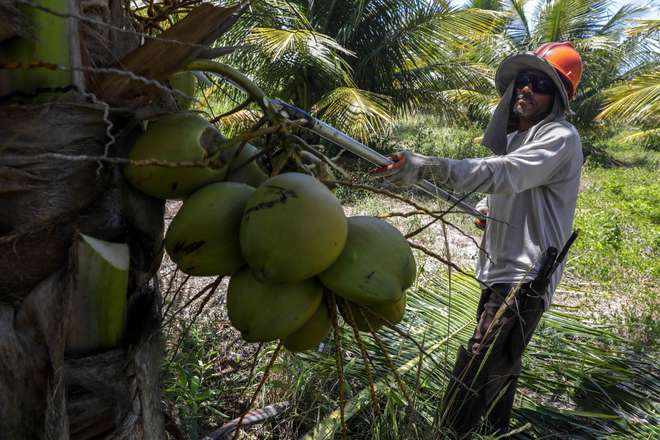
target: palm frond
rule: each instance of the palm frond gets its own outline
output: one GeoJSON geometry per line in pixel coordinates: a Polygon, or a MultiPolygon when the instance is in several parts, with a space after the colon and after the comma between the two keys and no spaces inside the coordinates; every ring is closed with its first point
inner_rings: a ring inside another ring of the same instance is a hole
{"type": "Polygon", "coordinates": [[[649,11],[649,8],[645,6],[640,6],[632,4],[628,4],[620,7],[605,24],[604,23],[598,31],[599,34],[608,34],[617,33],[625,29],[633,19],[638,18],[643,14],[649,11]]]}
{"type": "Polygon", "coordinates": [[[351,51],[347,50],[330,37],[310,30],[304,30],[279,29],[263,27],[256,27],[247,38],[247,43],[252,44],[261,52],[258,56],[262,56],[270,62],[282,64],[289,67],[304,65],[315,66],[325,73],[335,76],[345,83],[350,82],[351,66],[339,54],[350,56],[354,55],[351,51]]]}
{"type": "Polygon", "coordinates": [[[507,33],[509,31],[503,31],[499,33],[487,34],[480,36],[475,36],[473,40],[474,44],[472,48],[465,55],[466,59],[489,66],[491,73],[487,78],[493,78],[495,67],[499,65],[502,60],[510,54],[517,52],[519,48],[507,33]]]}
{"type": "Polygon", "coordinates": [[[510,17],[507,24],[507,34],[515,41],[521,44],[531,38],[531,28],[528,17],[525,12],[525,7],[529,0],[510,0],[508,9],[510,17]]]}
{"type": "Polygon", "coordinates": [[[371,92],[350,87],[340,87],[333,90],[316,103],[313,110],[317,115],[353,137],[362,140],[368,139],[370,135],[384,131],[392,125],[391,108],[391,102],[388,97],[371,92]]]}
{"type": "Polygon", "coordinates": [[[656,34],[660,31],[660,20],[639,19],[635,21],[635,25],[632,26],[626,30],[626,34],[631,37],[634,37],[639,35],[656,34]]]}
{"type": "Polygon", "coordinates": [[[314,24],[310,21],[309,12],[309,6],[307,1],[273,0],[266,0],[258,2],[253,2],[245,16],[247,19],[243,24],[248,26],[248,30],[254,23],[269,24],[273,27],[281,28],[304,29],[310,30],[314,29],[314,24]]]}
{"type": "Polygon", "coordinates": [[[226,116],[219,119],[218,122],[222,131],[226,136],[231,137],[233,134],[245,131],[258,122],[261,116],[261,113],[252,110],[244,109],[226,116]]]}
{"type": "Polygon", "coordinates": [[[476,91],[457,89],[443,91],[442,94],[447,100],[456,104],[463,108],[466,113],[468,112],[483,121],[487,121],[496,107],[499,101],[498,96],[491,94],[485,94],[476,91]]]}
{"type": "Polygon", "coordinates": [[[652,148],[658,149],[660,144],[660,128],[652,128],[650,129],[634,131],[620,138],[620,142],[634,145],[643,145],[652,148]]]}
{"type": "Polygon", "coordinates": [[[553,0],[545,3],[536,28],[535,33],[542,42],[572,40],[588,36],[599,30],[603,23],[607,22],[609,2],[605,0],[553,0]]]}
{"type": "Polygon", "coordinates": [[[657,124],[660,119],[660,68],[656,70],[636,77],[619,85],[613,86],[604,92],[605,100],[603,109],[596,117],[600,120],[612,120],[623,124],[640,125],[640,126],[657,124]]]}
{"type": "MultiPolygon", "coordinates": [[[[547,312],[525,356],[525,369],[520,384],[526,391],[521,405],[514,409],[514,417],[519,425],[531,421],[534,434],[556,438],[578,435],[594,438],[617,434],[623,437],[651,431],[658,418],[654,404],[660,397],[660,372],[651,359],[642,355],[635,359],[617,348],[627,344],[604,327],[593,325],[580,316],[555,310],[547,312]],[[538,402],[537,395],[553,395],[553,401],[538,402]]],[[[473,279],[455,275],[450,278],[443,272],[420,281],[409,293],[406,317],[400,327],[427,348],[423,356],[410,340],[389,329],[384,329],[377,333],[393,364],[389,364],[376,343],[365,334],[362,338],[370,359],[380,399],[384,399],[395,415],[399,438],[410,438],[410,422],[406,422],[406,415],[414,414],[414,422],[427,438],[437,438],[444,433],[433,430],[433,422],[447,382],[446,373],[453,361],[457,348],[471,336],[480,288],[473,279]],[[416,390],[414,404],[406,400],[395,385],[384,390],[382,383],[392,384],[393,366],[410,390],[416,390]]],[[[345,415],[349,426],[359,424],[360,412],[369,413],[368,384],[362,360],[350,331],[344,328],[341,332],[345,362],[344,379],[351,384],[345,415]]],[[[340,430],[339,413],[331,411],[311,429],[308,439],[332,438],[332,434],[340,430]]],[[[332,376],[333,357],[320,353],[309,353],[302,356],[307,367],[318,374],[321,369],[332,376]]],[[[381,423],[391,427],[392,420],[386,412],[380,422],[364,415],[365,421],[373,430],[381,423]]]]}
{"type": "Polygon", "coordinates": [[[627,39],[624,45],[634,47],[633,53],[628,62],[629,68],[633,68],[637,66],[660,61],[660,20],[634,20],[632,26],[626,29],[624,33],[627,39]]]}
{"type": "Polygon", "coordinates": [[[503,0],[472,0],[468,5],[469,8],[473,8],[491,10],[501,11],[503,8],[503,0]]]}
{"type": "MultiPolygon", "coordinates": [[[[435,66],[446,66],[456,59],[456,51],[476,35],[490,33],[500,19],[500,15],[493,11],[469,10],[453,10],[441,6],[423,7],[418,4],[404,13],[397,12],[394,6],[389,6],[389,11],[381,17],[371,13],[360,26],[362,32],[354,34],[351,46],[357,54],[355,66],[355,81],[360,88],[390,95],[398,103],[405,104],[405,89],[409,86],[415,88],[422,70],[432,72],[435,66]],[[400,87],[392,88],[397,83],[400,87]]],[[[461,77],[466,78],[470,75],[462,71],[460,63],[454,63],[452,70],[456,72],[455,78],[461,77]]],[[[384,1],[381,6],[381,13],[385,6],[384,1]]]]}

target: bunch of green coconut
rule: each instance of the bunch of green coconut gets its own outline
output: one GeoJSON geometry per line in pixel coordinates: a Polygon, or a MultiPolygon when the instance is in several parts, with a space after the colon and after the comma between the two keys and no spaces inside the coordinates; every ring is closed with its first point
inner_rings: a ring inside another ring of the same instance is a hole
{"type": "Polygon", "coordinates": [[[381,219],[364,216],[346,218],[342,206],[331,190],[313,176],[297,172],[286,172],[270,178],[251,158],[258,149],[250,145],[243,151],[227,144],[217,130],[200,116],[185,113],[166,117],[149,123],[148,127],[131,152],[130,159],[136,161],[153,159],[180,162],[219,158],[223,165],[217,168],[145,166],[127,165],[125,176],[137,188],[155,197],[166,199],[185,199],[169,227],[165,239],[165,250],[181,271],[194,276],[231,276],[226,301],[230,321],[246,342],[266,342],[280,339],[291,352],[316,348],[332,327],[332,304],[337,304],[343,319],[363,331],[374,331],[386,324],[395,324],[403,318],[406,301],[405,290],[412,285],[416,274],[416,264],[408,242],[397,229],[381,219]]]}

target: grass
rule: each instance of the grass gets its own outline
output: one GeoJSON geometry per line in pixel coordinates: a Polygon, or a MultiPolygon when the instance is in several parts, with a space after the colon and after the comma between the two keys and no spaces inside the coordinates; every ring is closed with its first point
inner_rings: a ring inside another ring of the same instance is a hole
{"type": "Polygon", "coordinates": [[[594,161],[589,155],[583,171],[583,188],[579,196],[575,224],[582,232],[567,264],[567,273],[581,280],[593,281],[599,285],[593,295],[602,295],[604,301],[613,301],[622,307],[615,318],[626,325],[627,332],[640,347],[649,343],[655,343],[660,332],[658,317],[660,266],[660,205],[658,197],[660,193],[660,174],[657,169],[660,162],[660,152],[617,143],[616,139],[608,142],[601,141],[595,146],[608,157],[604,161],[602,152],[594,161]]]}
{"type": "Polygon", "coordinates": [[[441,156],[457,159],[472,157],[482,157],[489,155],[490,151],[479,143],[483,132],[478,128],[467,129],[456,127],[447,127],[442,125],[438,119],[430,115],[413,115],[398,120],[391,134],[384,138],[375,141],[375,147],[384,153],[388,153],[403,149],[411,150],[421,154],[441,156]]]}

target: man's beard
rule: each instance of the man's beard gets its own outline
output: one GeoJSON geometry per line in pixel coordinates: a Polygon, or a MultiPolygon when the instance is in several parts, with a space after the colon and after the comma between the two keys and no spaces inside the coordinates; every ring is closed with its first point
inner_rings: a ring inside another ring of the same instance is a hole
{"type": "Polygon", "coordinates": [[[522,117],[529,118],[533,116],[533,114],[525,114],[525,113],[520,103],[521,100],[527,100],[527,102],[531,102],[530,98],[525,96],[525,95],[521,93],[514,96],[512,108],[512,113],[518,117],[522,117]]]}
{"type": "Polygon", "coordinates": [[[546,111],[540,111],[538,108],[538,103],[533,98],[522,93],[513,96],[513,100],[511,108],[511,114],[516,118],[524,118],[534,122],[540,121],[550,114],[552,111],[552,103],[546,111]],[[519,102],[521,99],[526,100],[528,104],[531,104],[534,108],[532,112],[526,112],[521,104],[525,104],[519,102]]]}

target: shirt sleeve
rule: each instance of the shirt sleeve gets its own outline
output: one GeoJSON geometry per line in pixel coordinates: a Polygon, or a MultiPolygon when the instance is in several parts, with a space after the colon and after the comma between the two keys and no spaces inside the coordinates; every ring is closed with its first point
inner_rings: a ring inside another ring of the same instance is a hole
{"type": "Polygon", "coordinates": [[[480,159],[447,160],[446,173],[444,183],[458,191],[470,192],[478,191],[490,194],[513,194],[551,183],[560,168],[575,155],[578,148],[576,136],[569,130],[551,130],[547,133],[522,146],[515,151],[502,156],[498,156],[480,159]]]}
{"type": "Polygon", "coordinates": [[[484,209],[486,210],[490,209],[488,207],[488,196],[487,196],[483,198],[475,205],[475,209],[480,210],[484,209]]]}

